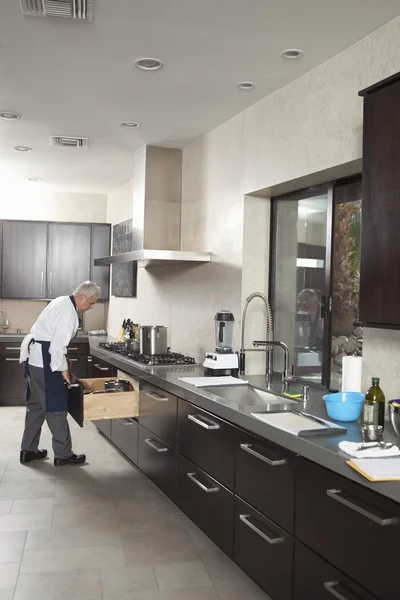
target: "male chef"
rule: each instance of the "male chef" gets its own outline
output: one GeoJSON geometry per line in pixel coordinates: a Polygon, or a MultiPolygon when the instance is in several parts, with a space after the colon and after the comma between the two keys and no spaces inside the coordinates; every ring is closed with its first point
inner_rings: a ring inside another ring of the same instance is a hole
{"type": "Polygon", "coordinates": [[[55,466],[80,465],[85,464],[86,456],[73,454],[71,436],[67,419],[68,411],[68,386],[70,382],[69,364],[67,357],[67,346],[77,333],[79,324],[78,312],[84,312],[92,308],[100,296],[101,290],[94,282],[87,281],[80,284],[71,296],[62,296],[52,300],[39,316],[28,335],[24,339],[21,346],[20,362],[26,364],[27,382],[27,411],[20,455],[20,464],[26,464],[34,460],[47,458],[47,450],[38,449],[42,425],[45,419],[51,432],[55,466]]]}

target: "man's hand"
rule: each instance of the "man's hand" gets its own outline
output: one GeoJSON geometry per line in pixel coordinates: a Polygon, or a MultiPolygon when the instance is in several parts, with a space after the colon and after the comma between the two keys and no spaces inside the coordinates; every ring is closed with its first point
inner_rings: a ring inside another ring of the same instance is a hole
{"type": "Polygon", "coordinates": [[[70,378],[70,374],[68,370],[64,370],[66,371],[62,371],[62,376],[67,384],[68,388],[69,387],[71,382],[70,378]]]}

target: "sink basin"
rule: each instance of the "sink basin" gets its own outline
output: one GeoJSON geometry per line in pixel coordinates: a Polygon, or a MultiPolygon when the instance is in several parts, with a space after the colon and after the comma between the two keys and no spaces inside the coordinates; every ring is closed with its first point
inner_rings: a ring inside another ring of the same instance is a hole
{"type": "Polygon", "coordinates": [[[221,404],[235,408],[241,412],[249,413],[254,412],[280,412],[290,410],[290,405],[297,403],[292,400],[278,396],[271,392],[260,389],[250,385],[245,385],[241,386],[228,386],[220,387],[220,386],[204,388],[203,389],[214,396],[213,400],[221,404]]]}

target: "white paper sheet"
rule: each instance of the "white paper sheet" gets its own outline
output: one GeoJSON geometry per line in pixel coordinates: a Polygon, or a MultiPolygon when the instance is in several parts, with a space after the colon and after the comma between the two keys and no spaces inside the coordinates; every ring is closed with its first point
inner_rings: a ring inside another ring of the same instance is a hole
{"type": "MultiPolygon", "coordinates": [[[[278,428],[284,431],[297,435],[304,431],[320,431],[326,429],[323,425],[316,422],[304,416],[297,415],[291,412],[282,412],[280,413],[251,413],[252,416],[270,425],[278,428]]],[[[339,427],[334,423],[323,420],[328,427],[339,427]]]]}
{"type": "Polygon", "coordinates": [[[206,387],[223,386],[246,385],[249,383],[247,381],[230,376],[210,377],[187,377],[179,378],[179,380],[185,383],[192,385],[196,387],[206,387]]]}

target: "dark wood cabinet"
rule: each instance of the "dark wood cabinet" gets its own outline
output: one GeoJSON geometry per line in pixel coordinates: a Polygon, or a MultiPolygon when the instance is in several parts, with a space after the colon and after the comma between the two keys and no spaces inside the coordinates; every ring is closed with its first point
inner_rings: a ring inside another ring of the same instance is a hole
{"type": "Polygon", "coordinates": [[[91,229],[90,225],[55,223],[49,223],[48,235],[47,274],[47,298],[53,298],[64,295],[70,295],[80,283],[90,278],[90,263],[91,229]]]}
{"type": "Polygon", "coordinates": [[[23,299],[28,298],[46,298],[46,267],[47,245],[47,224],[38,222],[4,221],[3,226],[3,249],[2,272],[2,294],[3,298],[23,299]]]}
{"type": "Polygon", "coordinates": [[[101,293],[100,300],[109,300],[109,290],[110,266],[94,266],[94,259],[110,255],[111,249],[111,226],[106,224],[93,224],[91,232],[91,254],[90,279],[96,283],[101,289],[101,293]]]}
{"type": "MultiPolygon", "coordinates": [[[[106,421],[106,423],[110,423],[111,433],[111,440],[121,452],[123,452],[136,466],[138,463],[138,432],[139,426],[137,420],[133,418],[124,418],[120,419],[116,419],[111,421],[106,421]]],[[[97,427],[99,428],[98,422],[96,422],[97,427]]]]}
{"type": "Polygon", "coordinates": [[[208,473],[230,490],[234,490],[234,440],[235,428],[225,421],[179,398],[178,405],[178,446],[179,452],[208,473]]]}
{"type": "Polygon", "coordinates": [[[298,459],[296,474],[295,534],[299,540],[319,554],[337,568],[382,600],[394,600],[398,595],[398,577],[396,569],[388,568],[400,545],[400,505],[339,475],[302,458],[298,459]],[[373,557],[372,568],[366,568],[367,557],[373,557]]]}
{"type": "Polygon", "coordinates": [[[68,357],[71,362],[71,371],[73,375],[79,379],[87,378],[88,374],[88,359],[87,355],[69,355],[68,353],[68,357]]]}
{"type": "Polygon", "coordinates": [[[236,497],[235,502],[235,522],[234,561],[274,600],[291,600],[292,594],[293,552],[293,537],[283,530],[249,505],[236,497]]]}
{"type": "Polygon", "coordinates": [[[19,363],[20,342],[0,342],[0,405],[23,405],[26,400],[26,381],[24,377],[24,365],[19,363]]]}
{"type": "Polygon", "coordinates": [[[108,438],[111,439],[111,426],[112,420],[110,419],[106,419],[102,420],[98,420],[94,421],[93,422],[99,431],[108,438]]]}
{"type": "Polygon", "coordinates": [[[92,378],[117,377],[117,369],[112,365],[106,362],[95,357],[89,355],[88,360],[88,377],[92,378]]]}
{"type": "Polygon", "coordinates": [[[176,496],[177,468],[177,452],[163,441],[141,425],[139,425],[139,434],[138,467],[168,496],[174,500],[176,496]]]}
{"type": "Polygon", "coordinates": [[[400,200],[400,75],[385,81],[359,93],[364,97],[363,151],[362,194],[362,222],[360,284],[360,320],[366,323],[388,325],[400,325],[400,271],[398,267],[400,251],[400,200]]]}
{"type": "Polygon", "coordinates": [[[235,493],[266,516],[291,533],[293,534],[294,508],[295,460],[293,454],[273,444],[257,438],[237,428],[235,438],[235,493]]]}
{"type": "Polygon", "coordinates": [[[333,600],[334,598],[344,600],[377,600],[377,598],[354,582],[299,542],[296,542],[295,546],[294,567],[294,581],[293,600],[313,600],[314,598],[320,600],[333,600]]]}
{"type": "Polygon", "coordinates": [[[173,448],[177,448],[177,397],[166,392],[148,383],[143,381],[140,387],[139,416],[139,423],[155,434],[173,448]]]}
{"type": "Polygon", "coordinates": [[[2,295],[2,273],[3,265],[2,267],[3,259],[3,224],[0,220],[0,297],[4,297],[2,295]]]}
{"type": "Polygon", "coordinates": [[[196,525],[230,557],[233,557],[234,500],[233,494],[221,484],[191,462],[179,454],[178,459],[178,472],[177,493],[178,505],[196,525]]]}

